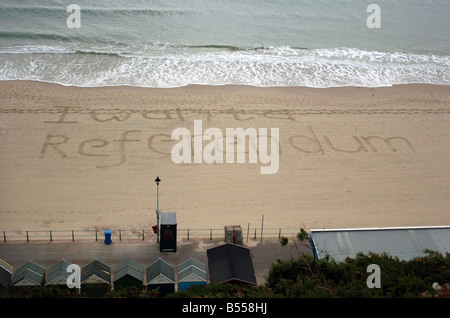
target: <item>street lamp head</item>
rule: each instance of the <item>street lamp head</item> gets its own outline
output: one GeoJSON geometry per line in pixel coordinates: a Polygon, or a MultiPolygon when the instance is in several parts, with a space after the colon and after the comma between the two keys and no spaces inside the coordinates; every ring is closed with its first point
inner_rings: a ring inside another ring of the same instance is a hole
{"type": "Polygon", "coordinates": [[[162,180],[159,179],[159,176],[158,175],[156,179],[155,180],[155,181],[157,184],[158,185],[160,184],[158,183],[162,180]]]}

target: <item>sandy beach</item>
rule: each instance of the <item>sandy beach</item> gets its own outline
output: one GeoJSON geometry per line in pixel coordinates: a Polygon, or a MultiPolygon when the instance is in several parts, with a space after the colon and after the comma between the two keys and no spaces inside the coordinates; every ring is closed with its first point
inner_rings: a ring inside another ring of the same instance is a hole
{"type": "Polygon", "coordinates": [[[325,89],[293,87],[279,88],[260,88],[244,86],[191,86],[167,89],[124,87],[83,88],[28,81],[0,81],[0,230],[52,230],[108,228],[148,229],[156,223],[156,176],[160,176],[160,210],[177,212],[178,228],[210,229],[232,224],[259,226],[263,215],[265,227],[314,228],[450,225],[450,86],[422,85],[417,84],[378,88],[345,87],[325,89]],[[213,127],[225,132],[227,128],[279,128],[279,168],[276,174],[260,174],[261,163],[173,163],[171,150],[175,143],[170,137],[173,130],[182,126],[193,132],[194,120],[202,120],[204,130],[213,127]]]}

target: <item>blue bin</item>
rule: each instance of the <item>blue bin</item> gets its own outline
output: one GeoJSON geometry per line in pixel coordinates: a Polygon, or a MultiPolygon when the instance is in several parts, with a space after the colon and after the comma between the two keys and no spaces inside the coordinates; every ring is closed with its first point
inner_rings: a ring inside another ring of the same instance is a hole
{"type": "Polygon", "coordinates": [[[112,231],[108,229],[109,230],[105,230],[104,232],[105,236],[105,240],[104,241],[106,245],[110,245],[112,241],[111,240],[111,235],[112,231]]]}

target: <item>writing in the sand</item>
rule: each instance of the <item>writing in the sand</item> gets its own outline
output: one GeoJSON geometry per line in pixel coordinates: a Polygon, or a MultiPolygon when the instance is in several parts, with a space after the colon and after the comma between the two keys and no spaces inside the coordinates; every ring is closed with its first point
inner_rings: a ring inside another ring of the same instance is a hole
{"type": "MultiPolygon", "coordinates": [[[[170,159],[172,150],[177,141],[172,139],[169,131],[165,132],[150,132],[137,129],[114,132],[108,132],[108,136],[92,136],[82,139],[77,136],[73,137],[70,133],[61,133],[61,124],[65,124],[66,128],[78,123],[68,116],[68,108],[62,108],[62,112],[56,120],[44,122],[48,124],[52,124],[58,127],[56,131],[45,136],[40,152],[40,159],[92,158],[97,160],[95,166],[99,168],[106,168],[122,166],[131,157],[135,160],[139,157],[144,160],[149,158],[149,152],[155,155],[166,156],[170,159]]],[[[291,130],[291,134],[278,141],[280,158],[286,152],[293,151],[295,155],[325,155],[342,153],[347,154],[370,153],[390,153],[409,154],[417,152],[414,146],[407,137],[400,136],[362,135],[354,135],[338,138],[334,136],[319,134],[313,126],[309,125],[299,127],[291,130]]],[[[258,142],[249,137],[247,142],[244,138],[233,141],[238,156],[242,150],[247,157],[252,154],[259,154],[258,142]]],[[[101,119],[96,115],[90,114],[95,121],[108,122],[105,118],[101,119]]],[[[194,133],[190,145],[194,145],[197,137],[194,133]]],[[[110,120],[120,121],[119,118],[110,117],[110,120]]],[[[193,148],[190,153],[193,157],[195,153],[193,148]]],[[[180,112],[178,119],[183,118],[180,112]]]]}
{"type": "Polygon", "coordinates": [[[304,116],[311,115],[343,115],[350,114],[354,115],[391,114],[435,113],[448,113],[443,109],[435,111],[420,109],[366,109],[362,108],[352,109],[334,109],[315,107],[311,109],[236,109],[232,108],[224,109],[200,109],[192,108],[180,109],[182,108],[145,110],[139,109],[99,109],[93,110],[80,107],[55,106],[52,111],[59,112],[59,118],[49,121],[44,121],[44,123],[51,124],[77,124],[76,119],[82,116],[86,116],[95,123],[124,123],[128,121],[137,120],[156,122],[185,122],[200,119],[204,121],[211,122],[215,121],[220,122],[226,119],[230,119],[241,122],[252,122],[259,119],[282,121],[289,123],[299,122],[304,120],[304,116]]]}
{"type": "Polygon", "coordinates": [[[49,121],[45,121],[45,123],[62,124],[76,124],[71,115],[73,114],[82,115],[88,115],[90,119],[98,123],[121,122],[125,122],[136,117],[145,120],[176,120],[182,122],[187,121],[186,116],[193,115],[197,118],[202,115],[206,121],[213,121],[214,118],[225,115],[231,115],[234,120],[239,121],[245,121],[254,120],[256,116],[261,116],[268,119],[295,121],[295,111],[289,110],[253,110],[245,111],[232,108],[225,110],[182,109],[178,108],[174,109],[154,110],[137,110],[133,109],[125,110],[87,110],[76,107],[55,107],[61,110],[60,116],[57,120],[49,121]]]}

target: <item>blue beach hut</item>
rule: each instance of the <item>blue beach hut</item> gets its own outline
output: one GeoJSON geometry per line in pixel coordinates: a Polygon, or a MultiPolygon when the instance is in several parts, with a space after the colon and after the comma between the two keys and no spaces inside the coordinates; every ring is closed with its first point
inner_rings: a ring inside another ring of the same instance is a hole
{"type": "Polygon", "coordinates": [[[194,285],[206,285],[207,281],[206,270],[206,265],[191,257],[184,262],[178,265],[178,291],[182,291],[187,289],[194,285]]]}

